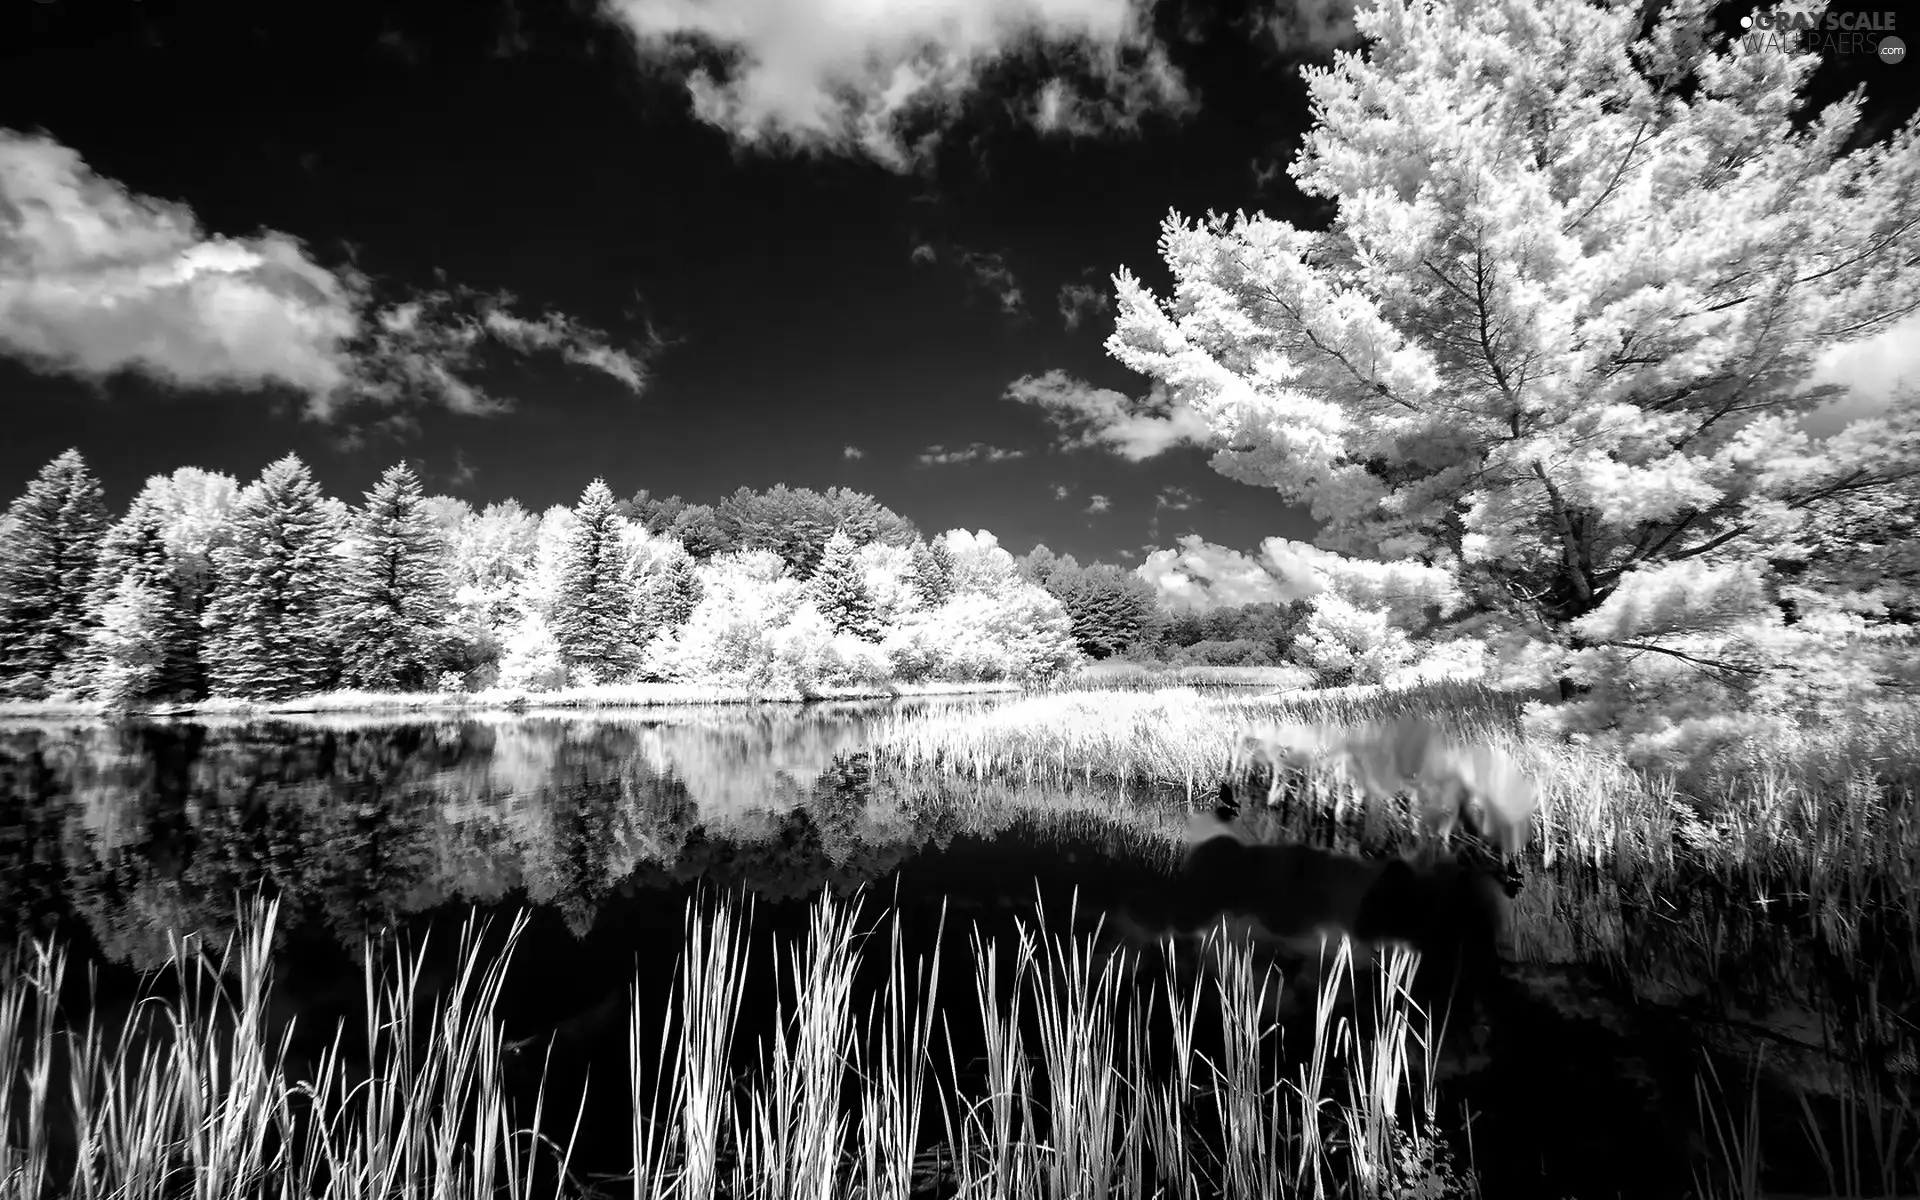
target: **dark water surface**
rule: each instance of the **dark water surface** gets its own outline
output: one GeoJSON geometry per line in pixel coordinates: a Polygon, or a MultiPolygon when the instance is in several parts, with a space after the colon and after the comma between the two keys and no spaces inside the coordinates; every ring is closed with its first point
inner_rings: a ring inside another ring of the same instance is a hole
{"type": "MultiPolygon", "coordinates": [[[[216,943],[234,929],[237,894],[278,897],[275,1016],[300,1016],[294,1059],[316,1055],[339,1019],[359,1023],[362,949],[368,936],[433,937],[432,970],[448,971],[457,928],[476,910],[501,930],[524,908],[532,920],[507,980],[502,1011],[518,1083],[529,1083],[552,1045],[552,1093],[570,1096],[593,1073],[582,1162],[617,1172],[628,1148],[625,1067],[629,994],[639,976],[643,1014],[665,1002],[690,899],[751,896],[755,979],[766,978],[777,935],[798,935],[820,890],[863,891],[867,924],[898,909],[910,954],[930,950],[941,929],[946,1012],[964,1046],[972,991],[969,931],[1008,937],[1020,918],[1145,946],[1183,902],[1206,908],[1205,885],[1178,873],[1184,810],[1146,797],[881,778],[865,750],[879,706],[841,705],[449,720],[95,724],[51,722],[0,730],[0,936],[59,933],[100,973],[102,1004],[133,995],[139,974],[167,961],[169,931],[203,933],[216,943]]],[[[1800,1095],[1819,1113],[1837,1086],[1837,1042],[1832,939],[1721,890],[1639,882],[1614,872],[1536,869],[1506,914],[1494,971],[1454,1038],[1446,1090],[1491,1196],[1683,1196],[1702,1147],[1694,1079],[1711,1062],[1742,1113],[1756,1050],[1765,1049],[1761,1086],[1771,1166],[1785,1186],[1819,1186],[1801,1124],[1800,1095]]],[[[772,1026],[776,988],[749,987],[741,1030],[772,1026]]]]}

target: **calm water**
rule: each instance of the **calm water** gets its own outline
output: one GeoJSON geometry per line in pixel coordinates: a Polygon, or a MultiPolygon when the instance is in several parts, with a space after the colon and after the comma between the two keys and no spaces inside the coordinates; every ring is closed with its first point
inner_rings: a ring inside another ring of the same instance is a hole
{"type": "MultiPolygon", "coordinates": [[[[392,934],[445,946],[475,910],[502,927],[523,907],[532,914],[503,998],[507,1037],[554,1053],[554,1085],[570,1091],[593,1065],[602,1102],[589,1106],[587,1158],[612,1166],[625,1151],[624,1062],[629,989],[641,978],[643,1011],[664,1001],[689,899],[729,892],[754,897],[755,972],[767,970],[775,935],[798,933],[813,895],[864,889],[869,922],[897,905],[913,952],[930,950],[944,917],[945,994],[963,1044],[972,989],[968,930],[1006,936],[1017,918],[1102,931],[1107,944],[1142,946],[1186,909],[1219,908],[1218,870],[1202,881],[1179,873],[1181,809],[1086,788],[1064,793],[876,777],[864,750],[878,707],[851,705],[393,723],[356,720],[214,724],[47,725],[0,730],[0,933],[62,933],[101,973],[103,1002],[133,994],[138,974],[166,960],[169,930],[222,937],[234,928],[235,895],[259,890],[280,899],[275,1015],[300,1015],[295,1056],[315,1054],[337,1019],[357,1020],[363,939],[392,934]]],[[[1447,1101],[1466,1114],[1490,1195],[1683,1195],[1695,1144],[1694,1073],[1710,1060],[1744,1103],[1754,1051],[1764,1045],[1763,1110],[1782,1180],[1796,1184],[1809,1168],[1796,1089],[1819,1107],[1834,1085],[1833,939],[1716,889],[1657,887],[1606,874],[1534,871],[1507,913],[1492,975],[1476,986],[1474,1017],[1451,1043],[1447,1101]]],[[[742,1030],[770,1024],[773,988],[752,988],[742,1030]]]]}

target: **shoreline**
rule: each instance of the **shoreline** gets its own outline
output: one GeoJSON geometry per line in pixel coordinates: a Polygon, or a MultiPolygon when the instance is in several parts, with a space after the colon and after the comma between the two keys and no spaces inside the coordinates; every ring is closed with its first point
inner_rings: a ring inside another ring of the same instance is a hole
{"type": "MultiPolygon", "coordinates": [[[[206,717],[287,717],[340,714],[394,715],[405,714],[526,713],[711,706],[792,705],[852,701],[880,701],[952,696],[1042,694],[1081,690],[1106,691],[1102,671],[1037,687],[1016,681],[954,681],[776,689],[695,683],[643,683],[534,692],[496,688],[473,692],[384,693],[341,690],[281,701],[251,701],[215,698],[179,703],[148,704],[116,710],[97,700],[0,700],[0,729],[12,722],[59,720],[167,720],[206,717]]],[[[1271,688],[1276,679],[1219,677],[1223,673],[1179,667],[1133,674],[1131,682],[1153,679],[1157,688],[1207,687],[1271,688]]],[[[1284,687],[1256,698],[1273,699],[1310,690],[1284,687]]]]}
{"type": "Polygon", "coordinates": [[[112,711],[101,701],[0,701],[0,727],[14,720],[81,719],[112,721],[132,719],[159,720],[205,717],[284,717],[325,714],[393,714],[534,713],[545,710],[635,709],[694,706],[801,705],[820,702],[905,699],[959,695],[1011,694],[1027,690],[1018,682],[954,682],[798,689],[761,689],[698,684],[656,683],[565,689],[545,693],[496,688],[474,693],[406,693],[332,692],[282,701],[248,701],[213,698],[189,703],[147,705],[112,711]]]}

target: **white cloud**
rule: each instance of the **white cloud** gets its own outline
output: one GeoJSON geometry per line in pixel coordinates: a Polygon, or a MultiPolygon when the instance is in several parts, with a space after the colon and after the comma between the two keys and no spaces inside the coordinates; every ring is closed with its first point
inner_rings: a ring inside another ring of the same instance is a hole
{"type": "Polygon", "coordinates": [[[45,371],[96,379],[131,371],[182,389],[285,387],[305,394],[311,414],[325,418],[345,401],[438,402],[461,412],[489,412],[505,406],[460,376],[485,343],[518,352],[551,352],[639,391],[646,380],[641,358],[557,312],[530,319],[511,312],[512,297],[462,289],[428,294],[382,309],[374,305],[372,282],[351,269],[335,271],[318,263],[289,235],[268,231],[245,239],[205,234],[187,206],[138,194],[91,171],[77,152],[50,139],[0,129],[0,351],[45,371]]]}
{"type": "Polygon", "coordinates": [[[1855,420],[1884,414],[1896,389],[1903,384],[1920,387],[1920,312],[1907,316],[1875,336],[1834,349],[1823,356],[1810,381],[1811,385],[1839,385],[1847,390],[1808,415],[1802,423],[1812,435],[1827,436],[1855,420]]]}
{"type": "Polygon", "coordinates": [[[916,460],[922,466],[962,464],[975,461],[998,462],[1024,457],[1026,451],[997,447],[979,442],[974,442],[964,447],[947,448],[937,444],[929,446],[916,460]]]}
{"type": "Polygon", "coordinates": [[[1110,498],[1102,494],[1092,494],[1089,498],[1089,502],[1085,511],[1092,514],[1100,514],[1109,511],[1111,504],[1110,498]]]}
{"type": "Polygon", "coordinates": [[[912,262],[917,265],[935,263],[938,259],[938,252],[935,246],[928,242],[920,242],[913,246],[910,256],[912,262]]]}
{"type": "Polygon", "coordinates": [[[1078,282],[1069,282],[1061,287],[1057,295],[1057,305],[1066,329],[1070,331],[1076,330],[1084,318],[1108,314],[1112,309],[1112,299],[1108,289],[1094,284],[1078,282]]]}
{"type": "Polygon", "coordinates": [[[1070,497],[1071,493],[1071,487],[1063,484],[1054,484],[1051,489],[1054,497],[1057,501],[1064,501],[1070,497]]]}
{"type": "Polygon", "coordinates": [[[863,154],[895,170],[906,170],[938,140],[938,126],[954,116],[996,63],[1039,47],[1071,61],[1071,75],[1089,86],[1085,93],[1058,75],[1045,82],[1031,103],[1015,106],[1044,131],[1080,135],[1132,128],[1147,111],[1184,107],[1186,90],[1151,29],[1152,0],[602,0],[605,10],[633,35],[643,51],[683,64],[695,114],[745,144],[863,154]]]}
{"type": "Polygon", "coordinates": [[[1252,603],[1283,603],[1313,594],[1319,587],[1310,574],[1284,571],[1269,553],[1277,539],[1270,539],[1261,556],[1256,557],[1206,541],[1196,534],[1179,538],[1178,549],[1152,549],[1135,574],[1153,586],[1164,603],[1175,608],[1206,610],[1252,603]]]}
{"type": "Polygon", "coordinates": [[[1156,510],[1163,509],[1171,509],[1175,511],[1183,511],[1191,508],[1197,503],[1198,497],[1188,490],[1177,486],[1169,485],[1156,494],[1155,503],[1156,510]]]}
{"type": "Polygon", "coordinates": [[[1062,448],[1101,447],[1132,461],[1143,461],[1184,445],[1203,446],[1210,443],[1214,435],[1203,419],[1188,406],[1171,401],[1159,385],[1144,400],[1134,400],[1115,390],[1099,388],[1054,369],[1041,376],[1025,376],[1008,386],[1006,399],[1039,406],[1063,433],[1062,448]]]}
{"type": "Polygon", "coordinates": [[[843,458],[847,460],[858,460],[863,459],[866,455],[865,451],[856,445],[848,444],[843,447],[843,458]]]}

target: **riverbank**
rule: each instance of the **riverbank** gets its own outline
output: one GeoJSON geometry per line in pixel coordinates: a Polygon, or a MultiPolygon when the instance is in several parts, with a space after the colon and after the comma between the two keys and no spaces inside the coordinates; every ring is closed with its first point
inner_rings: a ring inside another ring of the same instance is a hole
{"type": "Polygon", "coordinates": [[[844,700],[878,700],[935,696],[1014,693],[1024,690],[1021,684],[1003,681],[970,681],[795,689],[755,689],[702,684],[647,683],[533,692],[511,689],[490,689],[473,693],[451,692],[393,693],[334,691],[285,701],[265,702],[212,698],[192,703],[147,705],[115,710],[98,701],[0,701],[0,725],[14,719],[27,720],[136,717],[155,719],[252,716],[269,717],[343,713],[418,713],[517,712],[710,705],[778,704],[844,700]]]}
{"type": "Polygon", "coordinates": [[[423,714],[804,703],[1093,690],[1148,691],[1179,687],[1244,687],[1291,693],[1306,689],[1311,680],[1296,668],[1180,667],[1100,662],[1037,690],[1016,681],[966,681],[900,682],[842,687],[756,688],[699,683],[644,683],[575,688],[544,692],[496,688],[473,692],[388,693],[344,690],[273,702],[213,698],[187,703],[146,704],[117,710],[97,700],[0,700],[0,726],[10,720],[235,717],[269,717],[351,713],[383,714],[416,713],[423,714]]]}

